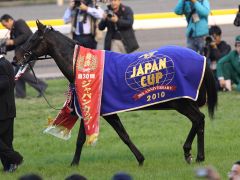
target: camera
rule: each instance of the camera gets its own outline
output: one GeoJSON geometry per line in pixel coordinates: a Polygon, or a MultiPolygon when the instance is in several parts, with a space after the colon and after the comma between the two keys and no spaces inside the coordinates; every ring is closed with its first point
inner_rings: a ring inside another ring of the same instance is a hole
{"type": "Polygon", "coordinates": [[[211,51],[212,47],[211,49],[211,44],[213,41],[212,37],[211,36],[207,36],[205,39],[205,45],[203,50],[204,52],[204,56],[207,56],[205,57],[210,58],[212,50],[211,51]]]}
{"type": "Polygon", "coordinates": [[[73,9],[77,8],[81,5],[82,1],[85,5],[89,6],[87,5],[93,4],[93,1],[91,0],[84,0],[86,1],[78,0],[74,0],[74,4],[73,9]]]}
{"type": "Polygon", "coordinates": [[[74,0],[74,8],[79,7],[81,4],[81,0],[74,0]]]}
{"type": "Polygon", "coordinates": [[[81,5],[82,1],[85,5],[89,6],[87,5],[93,4],[93,0],[83,0],[85,1],[79,0],[74,0],[74,6],[78,6],[77,7],[81,5]]]}
{"type": "Polygon", "coordinates": [[[213,41],[213,40],[211,36],[207,36],[205,40],[206,44],[206,46],[209,46],[213,41]]]}
{"type": "Polygon", "coordinates": [[[108,10],[105,11],[105,13],[106,13],[108,18],[112,18],[114,16],[114,12],[113,11],[108,9],[108,10]]]}

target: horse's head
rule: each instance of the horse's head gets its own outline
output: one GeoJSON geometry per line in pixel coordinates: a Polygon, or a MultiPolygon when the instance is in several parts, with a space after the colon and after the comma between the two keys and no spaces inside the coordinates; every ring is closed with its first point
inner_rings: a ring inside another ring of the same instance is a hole
{"type": "Polygon", "coordinates": [[[52,28],[44,25],[38,20],[36,22],[38,30],[20,47],[16,49],[15,55],[15,59],[18,65],[24,65],[33,60],[35,60],[39,57],[45,55],[47,55],[47,44],[45,36],[47,33],[48,32],[52,30],[52,28]]]}

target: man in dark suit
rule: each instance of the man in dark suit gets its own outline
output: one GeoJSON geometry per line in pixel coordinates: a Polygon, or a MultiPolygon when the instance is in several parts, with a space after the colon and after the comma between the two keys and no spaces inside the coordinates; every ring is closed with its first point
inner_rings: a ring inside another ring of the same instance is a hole
{"type": "Polygon", "coordinates": [[[4,171],[11,172],[15,171],[20,164],[22,163],[23,159],[23,158],[18,152],[14,151],[12,143],[13,141],[13,135],[14,119],[16,115],[16,111],[14,93],[14,71],[12,66],[9,61],[6,60],[3,55],[0,54],[0,158],[4,168],[4,171]]]}
{"type": "Polygon", "coordinates": [[[134,20],[133,16],[133,12],[131,8],[122,4],[121,5],[121,0],[110,0],[110,5],[106,6],[108,8],[99,24],[99,30],[103,30],[107,27],[107,32],[105,38],[104,45],[104,49],[122,53],[130,53],[134,51],[139,48],[138,42],[137,42],[133,28],[133,24],[134,20]]]}
{"type": "MultiPolygon", "coordinates": [[[[18,20],[14,20],[10,15],[6,14],[4,14],[0,19],[1,24],[10,31],[10,39],[7,39],[6,42],[7,50],[9,51],[18,48],[27,41],[27,40],[32,34],[32,32],[24,20],[20,19],[18,20]]],[[[31,86],[38,91],[39,94],[38,97],[41,97],[45,91],[47,87],[47,84],[43,81],[39,79],[36,81],[33,74],[28,69],[16,82],[16,97],[19,98],[25,98],[26,96],[26,82],[31,86]]],[[[15,75],[19,68],[19,67],[16,67],[15,71],[15,75]]]]}

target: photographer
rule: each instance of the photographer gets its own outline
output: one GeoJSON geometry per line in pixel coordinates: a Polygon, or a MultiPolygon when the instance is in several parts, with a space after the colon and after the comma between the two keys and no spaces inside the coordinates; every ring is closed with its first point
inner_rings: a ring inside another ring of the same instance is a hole
{"type": "Polygon", "coordinates": [[[97,45],[97,41],[95,39],[97,23],[97,19],[101,19],[103,16],[104,11],[100,8],[101,7],[96,6],[95,0],[70,0],[70,2],[69,6],[66,10],[63,17],[65,23],[71,23],[72,25],[73,40],[76,40],[80,45],[85,47],[88,48],[96,49],[97,45]]]}
{"type": "Polygon", "coordinates": [[[220,27],[215,25],[216,26],[211,26],[209,30],[209,34],[212,35],[206,38],[206,45],[204,49],[204,54],[209,62],[211,70],[212,70],[216,78],[216,82],[217,86],[220,89],[218,81],[216,74],[216,68],[218,60],[229,53],[231,50],[231,46],[224,41],[222,39],[222,32],[220,27]]]}
{"type": "Polygon", "coordinates": [[[185,15],[186,19],[188,25],[187,26],[186,34],[187,38],[187,47],[201,54],[203,54],[204,43],[205,39],[204,39],[207,34],[208,36],[208,16],[210,12],[210,8],[209,1],[207,0],[178,0],[178,2],[174,10],[176,14],[181,15],[185,15]]]}
{"type": "Polygon", "coordinates": [[[131,8],[127,6],[121,4],[121,0],[110,0],[110,6],[109,4],[107,8],[108,8],[105,12],[103,19],[100,21],[99,25],[99,29],[104,30],[107,26],[107,31],[104,44],[104,49],[107,50],[124,53],[130,53],[139,48],[134,32],[133,27],[132,29],[134,19],[133,18],[133,12],[131,8]]]}

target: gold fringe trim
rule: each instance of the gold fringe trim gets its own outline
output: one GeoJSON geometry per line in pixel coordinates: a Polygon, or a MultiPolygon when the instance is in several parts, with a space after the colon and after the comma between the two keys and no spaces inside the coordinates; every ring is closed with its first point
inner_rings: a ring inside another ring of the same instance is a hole
{"type": "Polygon", "coordinates": [[[96,143],[98,139],[98,135],[99,134],[95,133],[89,136],[87,136],[86,143],[87,146],[91,146],[89,145],[93,146],[97,144],[96,143]]]}

